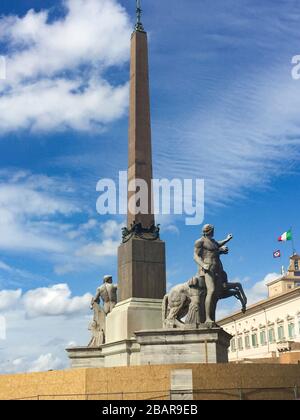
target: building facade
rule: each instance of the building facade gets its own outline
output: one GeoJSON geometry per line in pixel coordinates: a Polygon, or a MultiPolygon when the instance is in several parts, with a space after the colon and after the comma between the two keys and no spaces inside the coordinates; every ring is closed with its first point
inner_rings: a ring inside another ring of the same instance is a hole
{"type": "Polygon", "coordinates": [[[290,265],[287,273],[267,285],[268,289],[268,298],[255,304],[250,306],[245,314],[240,312],[232,314],[217,323],[223,327],[226,332],[230,333],[233,337],[229,351],[229,360],[233,362],[243,361],[247,362],[253,359],[275,359],[284,353],[298,352],[300,361],[300,273],[299,269],[300,263],[300,256],[294,254],[290,260],[290,265]]]}

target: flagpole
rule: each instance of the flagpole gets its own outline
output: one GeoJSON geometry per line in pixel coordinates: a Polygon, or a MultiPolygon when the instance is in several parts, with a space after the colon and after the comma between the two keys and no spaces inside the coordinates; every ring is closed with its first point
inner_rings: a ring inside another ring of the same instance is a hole
{"type": "Polygon", "coordinates": [[[295,243],[294,240],[293,231],[293,227],[290,228],[290,229],[292,236],[292,242],[293,256],[296,255],[295,243]]]}

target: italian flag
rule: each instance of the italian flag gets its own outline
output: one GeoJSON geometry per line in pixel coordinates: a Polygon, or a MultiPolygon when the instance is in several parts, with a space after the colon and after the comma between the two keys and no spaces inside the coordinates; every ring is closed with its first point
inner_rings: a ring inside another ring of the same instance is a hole
{"type": "Polygon", "coordinates": [[[289,241],[292,240],[292,231],[290,230],[281,235],[278,239],[278,241],[283,242],[289,241]]]}

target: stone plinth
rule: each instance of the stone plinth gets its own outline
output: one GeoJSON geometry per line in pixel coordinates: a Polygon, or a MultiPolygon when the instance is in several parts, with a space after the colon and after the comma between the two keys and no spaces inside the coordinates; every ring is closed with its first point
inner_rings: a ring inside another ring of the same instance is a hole
{"type": "Polygon", "coordinates": [[[71,362],[71,368],[100,368],[105,367],[104,357],[102,354],[102,348],[77,347],[78,348],[70,348],[66,349],[69,358],[71,362]]]}
{"type": "Polygon", "coordinates": [[[72,369],[83,368],[103,368],[131,366],[136,366],[140,365],[139,356],[140,347],[137,343],[135,339],[130,340],[125,340],[118,342],[108,344],[104,344],[97,348],[79,347],[66,349],[70,360],[72,369]]]}
{"type": "Polygon", "coordinates": [[[112,312],[107,316],[106,323],[106,344],[117,343],[125,340],[129,340],[135,337],[134,332],[142,330],[150,330],[162,328],[162,300],[158,299],[139,299],[133,298],[118,303],[112,312]]]}
{"type": "Polygon", "coordinates": [[[222,328],[204,329],[198,329],[176,329],[144,331],[140,331],[135,333],[137,341],[140,345],[140,365],[155,365],[199,363],[228,363],[228,350],[232,336],[226,332],[222,328]]]}
{"type": "Polygon", "coordinates": [[[132,298],[163,299],[166,292],[166,274],[165,251],[165,243],[159,240],[153,241],[149,241],[132,237],[127,243],[120,245],[118,252],[118,298],[120,302],[132,298]]]}
{"type": "Polygon", "coordinates": [[[137,343],[135,339],[130,340],[125,340],[108,344],[103,345],[102,352],[104,359],[104,366],[107,368],[113,367],[138,366],[140,365],[139,356],[140,347],[137,343]]]}

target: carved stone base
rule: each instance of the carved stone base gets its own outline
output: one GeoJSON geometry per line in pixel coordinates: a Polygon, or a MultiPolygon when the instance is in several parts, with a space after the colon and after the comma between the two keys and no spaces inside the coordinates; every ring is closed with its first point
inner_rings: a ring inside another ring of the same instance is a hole
{"type": "Polygon", "coordinates": [[[140,346],[140,365],[155,365],[195,363],[228,363],[228,350],[232,336],[226,332],[221,328],[214,328],[210,329],[204,328],[199,329],[193,328],[187,328],[183,329],[171,329],[163,330],[141,331],[135,333],[138,342],[140,346]]]}
{"type": "Polygon", "coordinates": [[[76,347],[78,348],[68,348],[66,349],[69,358],[71,362],[71,368],[100,368],[105,367],[104,361],[105,361],[104,357],[102,354],[102,348],[76,347]]]}
{"type": "Polygon", "coordinates": [[[126,340],[129,340],[135,337],[134,335],[135,331],[159,329],[162,328],[162,317],[161,312],[162,300],[158,299],[142,299],[132,298],[125,301],[119,302],[111,313],[107,316],[106,323],[106,344],[115,343],[126,340]]]}
{"type": "Polygon", "coordinates": [[[120,302],[133,298],[156,299],[163,299],[166,292],[166,273],[165,250],[165,243],[159,240],[153,241],[149,241],[137,238],[131,238],[128,242],[121,244],[118,250],[118,297],[120,302]]]}
{"type": "Polygon", "coordinates": [[[139,356],[140,347],[137,343],[135,339],[130,340],[123,340],[118,342],[102,345],[98,348],[79,347],[66,349],[71,363],[71,368],[104,368],[126,366],[136,366],[140,365],[139,356]]]}

